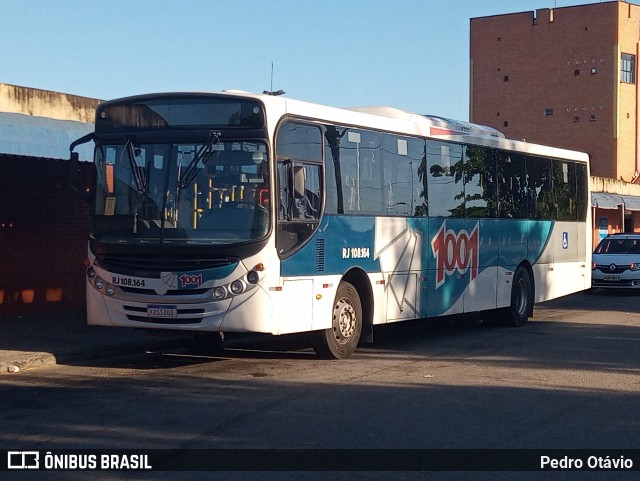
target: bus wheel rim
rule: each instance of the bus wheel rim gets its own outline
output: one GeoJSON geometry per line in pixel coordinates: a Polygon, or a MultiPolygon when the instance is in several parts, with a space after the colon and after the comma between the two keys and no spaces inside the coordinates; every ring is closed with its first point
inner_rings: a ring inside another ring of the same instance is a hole
{"type": "Polygon", "coordinates": [[[334,331],[337,341],[347,341],[355,333],[357,322],[357,317],[355,309],[348,299],[342,297],[336,304],[334,311],[334,331]]]}

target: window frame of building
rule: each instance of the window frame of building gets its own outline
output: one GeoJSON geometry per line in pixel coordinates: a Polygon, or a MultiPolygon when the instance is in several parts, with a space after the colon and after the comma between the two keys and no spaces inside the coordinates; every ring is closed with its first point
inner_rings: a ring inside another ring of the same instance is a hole
{"type": "Polygon", "coordinates": [[[635,55],[631,54],[623,53],[621,55],[621,60],[620,79],[622,83],[635,84],[635,68],[636,62],[635,55]]]}

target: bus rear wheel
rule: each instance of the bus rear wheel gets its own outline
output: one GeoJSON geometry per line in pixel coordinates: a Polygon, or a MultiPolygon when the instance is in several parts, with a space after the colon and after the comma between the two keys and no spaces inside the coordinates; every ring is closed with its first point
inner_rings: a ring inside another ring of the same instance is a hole
{"type": "Polygon", "coordinates": [[[534,293],[532,281],[528,271],[524,267],[519,267],[516,271],[513,280],[511,295],[511,306],[503,310],[502,320],[504,325],[512,327],[520,327],[526,324],[533,311],[534,293]]]}
{"type": "Polygon", "coordinates": [[[482,317],[485,324],[489,326],[502,327],[520,327],[525,325],[533,312],[534,294],[533,282],[528,270],[523,267],[518,267],[514,275],[511,290],[510,307],[486,311],[482,311],[482,317]]]}
{"type": "Polygon", "coordinates": [[[318,357],[326,359],[344,359],[350,356],[356,349],[359,341],[362,329],[362,309],[360,297],[354,286],[347,282],[342,282],[338,287],[333,305],[332,316],[332,327],[328,329],[315,333],[316,337],[314,344],[314,349],[318,357]]]}

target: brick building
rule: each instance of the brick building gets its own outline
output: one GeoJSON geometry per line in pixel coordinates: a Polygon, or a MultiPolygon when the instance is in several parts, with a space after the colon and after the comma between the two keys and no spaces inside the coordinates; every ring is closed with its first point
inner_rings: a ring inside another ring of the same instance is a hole
{"type": "Polygon", "coordinates": [[[606,232],[640,231],[640,124],[638,115],[640,100],[637,82],[637,63],[640,41],[640,6],[625,1],[619,0],[586,5],[549,9],[471,19],[470,39],[471,83],[470,118],[472,122],[493,126],[512,138],[590,153],[594,211],[594,243],[606,232]]]}
{"type": "MultiPolygon", "coordinates": [[[[83,307],[85,298],[83,269],[90,218],[89,205],[75,196],[68,187],[67,163],[70,142],[93,131],[93,121],[98,100],[5,84],[0,85],[0,317],[44,310],[50,311],[54,306],[83,307]]],[[[79,151],[83,160],[91,160],[91,146],[79,151]]]]}

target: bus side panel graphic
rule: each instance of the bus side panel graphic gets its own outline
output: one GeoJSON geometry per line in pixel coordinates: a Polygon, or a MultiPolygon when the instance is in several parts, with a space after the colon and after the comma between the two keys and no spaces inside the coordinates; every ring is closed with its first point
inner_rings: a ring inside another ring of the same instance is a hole
{"type": "Polygon", "coordinates": [[[372,217],[343,217],[325,216],[315,238],[324,240],[323,271],[318,271],[317,244],[313,239],[299,251],[283,261],[281,274],[285,276],[340,275],[357,266],[369,274],[380,273],[385,285],[388,320],[404,318],[428,317],[495,308],[501,304],[497,278],[505,276],[504,271],[513,271],[523,259],[533,265],[542,257],[552,232],[553,222],[545,221],[481,219],[372,217]]]}

